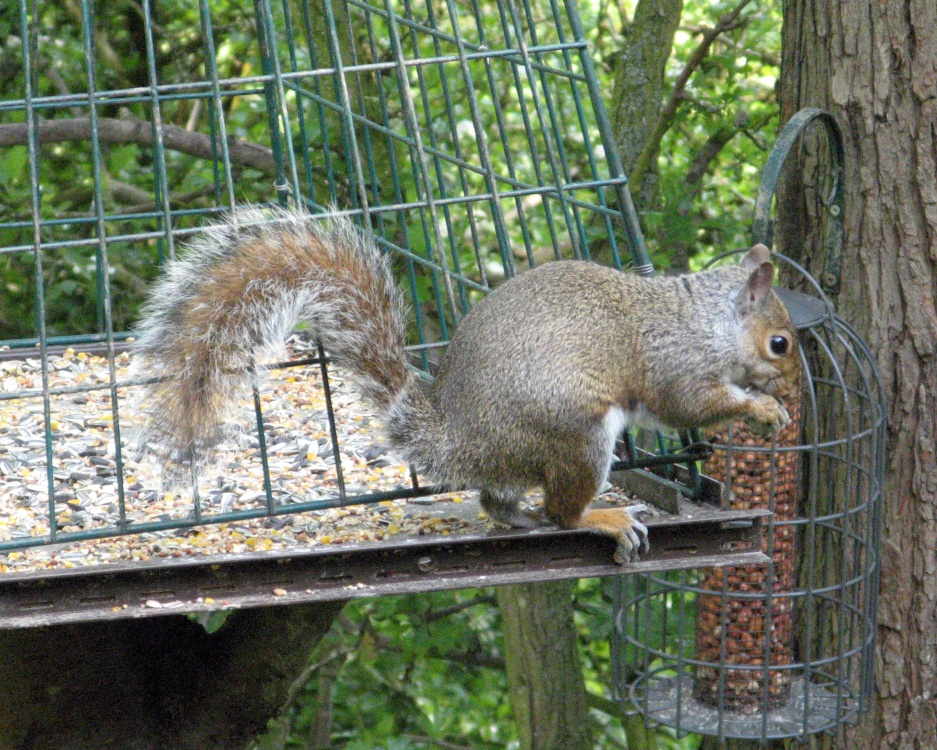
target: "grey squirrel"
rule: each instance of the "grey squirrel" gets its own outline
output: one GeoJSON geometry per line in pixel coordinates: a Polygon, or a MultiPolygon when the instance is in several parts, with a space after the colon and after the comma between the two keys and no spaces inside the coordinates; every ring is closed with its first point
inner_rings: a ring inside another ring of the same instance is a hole
{"type": "Polygon", "coordinates": [[[136,348],[143,370],[160,378],[145,393],[153,417],[149,435],[171,454],[194,462],[210,451],[235,391],[246,383],[254,357],[281,344],[298,320],[307,321],[332,358],[346,366],[361,392],[379,409],[392,450],[436,483],[479,490],[481,503],[492,519],[525,527],[533,522],[518,507],[526,489],[542,486],[546,518],[563,528],[588,528],[616,538],[615,561],[625,563],[647,546],[647,530],[625,509],[586,509],[607,477],[616,440],[630,423],[688,429],[741,418],[765,432],[781,430],[790,420],[780,400],[791,397],[799,365],[794,328],[784,306],[772,290],[774,271],[767,248],[756,244],[738,264],[677,277],[641,277],[583,261],[550,262],[506,281],[476,305],[456,329],[428,396],[407,367],[404,351],[407,311],[384,254],[347,219],[315,220],[302,210],[241,208],[191,242],[185,258],[171,262],[145,307],[136,348]]]}

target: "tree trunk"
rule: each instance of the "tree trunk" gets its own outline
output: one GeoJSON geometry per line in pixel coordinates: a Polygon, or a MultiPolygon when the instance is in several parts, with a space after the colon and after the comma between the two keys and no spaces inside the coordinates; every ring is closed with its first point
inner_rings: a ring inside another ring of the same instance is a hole
{"type": "MultiPolygon", "coordinates": [[[[620,54],[614,62],[614,90],[610,111],[615,137],[625,172],[630,173],[648,138],[657,125],[665,94],[665,73],[683,8],[683,0],[640,0],[635,9],[632,22],[624,31],[624,43],[620,54]]],[[[639,208],[646,208],[652,205],[657,191],[656,167],[651,167],[640,185],[631,185],[634,200],[639,208]]]]}
{"type": "Polygon", "coordinates": [[[0,631],[0,684],[4,687],[0,708],[0,748],[27,748],[34,750],[232,750],[245,746],[280,708],[295,677],[301,672],[311,651],[327,631],[344,602],[315,603],[236,611],[219,631],[211,635],[184,616],[164,616],[135,620],[74,624],[43,628],[0,631]]]}
{"type": "MultiPolygon", "coordinates": [[[[841,293],[834,299],[839,313],[856,326],[873,351],[881,368],[889,410],[888,453],[884,491],[884,529],[876,695],[869,715],[859,726],[846,729],[848,746],[866,748],[932,749],[937,733],[937,464],[935,460],[935,426],[937,422],[937,65],[937,4],[932,0],[857,0],[845,4],[832,0],[786,0],[784,14],[782,73],[780,91],[782,121],[805,105],[829,109],[843,125],[847,149],[845,234],[841,293]]],[[[821,183],[809,138],[801,164],[794,167],[780,194],[778,235],[786,252],[798,255],[818,274],[821,256],[812,230],[822,219],[814,198],[821,183]]]]}
{"type": "Polygon", "coordinates": [[[592,734],[583,678],[576,645],[576,631],[572,616],[571,599],[572,581],[559,581],[505,586],[497,588],[497,598],[503,617],[509,691],[523,750],[592,750],[592,734]]]}

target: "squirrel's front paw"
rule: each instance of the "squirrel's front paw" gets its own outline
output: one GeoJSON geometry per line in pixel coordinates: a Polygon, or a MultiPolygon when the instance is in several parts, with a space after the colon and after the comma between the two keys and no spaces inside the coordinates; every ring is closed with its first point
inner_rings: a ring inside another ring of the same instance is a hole
{"type": "Polygon", "coordinates": [[[791,419],[784,405],[775,398],[766,394],[761,394],[751,402],[751,408],[745,418],[746,423],[752,431],[766,435],[779,432],[791,423],[791,419]]]}
{"type": "Polygon", "coordinates": [[[634,515],[647,510],[647,506],[642,504],[633,506],[623,509],[631,521],[630,527],[622,529],[618,537],[618,545],[614,554],[614,561],[618,564],[623,564],[637,559],[639,551],[645,553],[649,550],[648,533],[647,527],[635,519],[634,515]]]}

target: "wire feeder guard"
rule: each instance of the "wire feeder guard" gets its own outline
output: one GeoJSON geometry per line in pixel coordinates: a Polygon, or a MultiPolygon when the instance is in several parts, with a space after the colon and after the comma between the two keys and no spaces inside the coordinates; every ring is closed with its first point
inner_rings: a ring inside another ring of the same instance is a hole
{"type": "MultiPolygon", "coordinates": [[[[458,321],[497,280],[551,259],[591,258],[590,249],[602,244],[605,261],[620,267],[631,259],[637,271],[652,271],[575,1],[535,0],[496,3],[490,19],[480,4],[326,0],[319,4],[258,0],[240,10],[249,32],[236,56],[251,62],[252,76],[230,75],[217,50],[230,20],[227,7],[197,2],[197,35],[189,42],[204,67],[188,70],[171,55],[156,55],[160,34],[150,8],[142,16],[148,86],[115,89],[107,58],[95,54],[95,36],[75,31],[85,50],[81,94],[58,94],[37,61],[51,41],[41,32],[35,4],[18,0],[24,98],[0,101],[0,111],[13,118],[0,129],[25,131],[30,191],[8,220],[0,216],[4,258],[25,258],[37,268],[35,298],[21,317],[34,323],[35,337],[0,342],[39,361],[39,372],[51,370],[54,346],[97,347],[113,361],[117,347],[134,332],[118,329],[130,314],[105,271],[124,253],[173,256],[207,222],[246,200],[302,204],[315,216],[346,212],[391,256],[413,313],[409,352],[415,368],[430,374],[458,321]],[[54,264],[63,250],[85,256],[96,269],[98,317],[94,330],[67,333],[46,303],[51,287],[41,269],[54,264]],[[152,186],[153,203],[132,212],[117,210],[105,188],[109,143],[121,142],[127,128],[153,137],[137,147],[141,157],[121,167],[129,184],[152,186]],[[66,219],[55,214],[51,185],[41,185],[53,159],[74,160],[79,179],[94,189],[91,205],[66,219]],[[210,195],[176,206],[179,172],[210,188],[210,195]],[[61,126],[87,126],[88,138],[68,142],[61,126]],[[185,121],[195,108],[201,112],[190,133],[171,123],[185,121]],[[247,106],[257,111],[254,125],[241,122],[247,106]],[[117,101],[129,120],[111,117],[117,101]],[[194,157],[179,144],[204,146],[194,157]],[[76,106],[87,110],[82,119],[71,116],[76,106]],[[50,158],[53,142],[63,153],[50,158]]],[[[414,477],[379,493],[345,478],[331,401],[327,401],[329,442],[336,473],[335,487],[290,503],[274,492],[264,435],[267,417],[256,399],[254,424],[265,481],[263,492],[231,511],[212,502],[207,486],[192,492],[191,506],[163,520],[141,520],[126,512],[138,500],[123,471],[133,409],[126,394],[144,378],[119,378],[116,372],[81,393],[109,393],[108,415],[116,465],[116,518],[77,527],[62,523],[54,473],[48,470],[31,500],[45,518],[43,528],[16,537],[0,532],[0,554],[29,547],[187,528],[195,523],[223,523],[433,494],[414,477]]],[[[34,398],[46,426],[57,420],[54,400],[71,394],[45,382],[39,387],[2,391],[0,400],[34,398]]],[[[39,462],[52,465],[57,446],[46,428],[39,462]]],[[[83,1],[84,29],[94,29],[101,8],[83,1]]],[[[326,366],[322,351],[304,364],[326,366]]]]}
{"type": "Polygon", "coordinates": [[[619,693],[629,707],[642,713],[649,722],[725,738],[768,740],[835,731],[867,709],[872,690],[878,579],[879,539],[885,417],[879,373],[868,349],[847,322],[836,316],[817,283],[800,266],[781,255],[775,257],[800,273],[815,296],[780,290],[799,330],[803,380],[800,403],[787,405],[794,422],[772,442],[757,438],[739,424],[712,437],[717,449],[704,465],[704,473],[724,484],[722,504],[726,508],[769,508],[776,515],[767,525],[763,549],[772,562],[762,566],[622,577],[617,592],[613,661],[619,693]]]}

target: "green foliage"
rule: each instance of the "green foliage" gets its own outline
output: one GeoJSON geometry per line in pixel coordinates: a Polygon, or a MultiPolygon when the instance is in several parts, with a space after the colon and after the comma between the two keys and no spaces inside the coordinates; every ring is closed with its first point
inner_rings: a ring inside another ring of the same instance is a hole
{"type": "MultiPolygon", "coordinates": [[[[287,731],[271,731],[257,746],[267,750],[308,747],[318,723],[330,722],[331,748],[346,750],[382,750],[445,747],[478,750],[514,750],[520,746],[511,711],[503,662],[502,621],[491,590],[464,590],[351,601],[310,659],[311,669],[285,712],[287,731]]],[[[596,750],[640,749],[639,738],[648,735],[659,750],[696,750],[699,737],[676,738],[667,728],[636,732],[632,720],[624,721],[618,704],[610,699],[611,579],[583,579],[575,587],[574,606],[580,656],[586,687],[593,699],[591,715],[595,725],[596,750]]],[[[661,611],[651,615],[652,627],[660,628],[661,611]]]]}
{"type": "Polygon", "coordinates": [[[213,634],[222,628],[234,610],[216,610],[208,612],[194,613],[187,615],[188,619],[201,625],[207,634],[213,634]]]}
{"type": "MultiPolygon", "coordinates": [[[[86,139],[41,145],[38,156],[42,228],[44,301],[49,335],[86,333],[103,329],[102,273],[112,285],[114,330],[131,329],[145,289],[168,250],[159,215],[167,196],[176,230],[204,222],[203,213],[228,204],[230,192],[239,203],[272,200],[271,176],[233,161],[230,185],[221,166],[168,147],[162,160],[153,145],[102,142],[98,158],[86,139]],[[129,237],[107,245],[106,263],[99,241],[98,194],[109,238],[129,237]]],[[[780,12],[775,2],[749,5],[739,26],[720,37],[692,76],[663,140],[658,164],[660,197],[642,216],[658,265],[683,264],[746,243],[755,188],[766,139],[777,123],[774,91],[779,45],[780,12]],[[687,184],[687,177],[714,138],[731,134],[698,183],[687,184]]],[[[489,67],[479,61],[469,62],[477,107],[455,61],[411,69],[410,79],[424,144],[475,160],[478,125],[485,131],[494,170],[531,184],[550,179],[555,167],[580,176],[605,172],[592,111],[560,78],[541,94],[539,112],[528,80],[496,57],[489,65],[496,85],[488,86],[489,67]],[[563,165],[545,159],[547,137],[562,148],[563,165]],[[555,113],[556,131],[543,125],[546,112],[555,113]]],[[[158,107],[160,122],[210,136],[220,158],[222,118],[229,139],[270,146],[270,123],[261,86],[222,87],[220,113],[205,86],[191,86],[212,76],[236,82],[261,72],[253,4],[243,0],[211,2],[209,27],[204,26],[196,4],[164,0],[151,5],[155,71],[163,90],[158,107]],[[215,46],[214,60],[205,55],[209,39],[215,46]]],[[[3,255],[4,286],[0,291],[0,338],[35,336],[37,293],[27,149],[5,147],[0,166],[0,244],[23,250],[3,255]]],[[[95,15],[94,70],[97,91],[127,91],[127,96],[102,98],[95,111],[99,118],[151,120],[155,116],[141,7],[132,0],[115,0],[95,15]]],[[[496,282],[503,277],[501,242],[490,204],[476,203],[470,210],[457,205],[440,208],[440,236],[418,212],[383,220],[383,234],[419,257],[446,257],[470,279],[496,282]]],[[[34,111],[41,120],[87,117],[88,77],[80,2],[41,5],[32,46],[35,81],[44,100],[34,111]]],[[[286,101],[297,171],[304,192],[321,204],[354,205],[356,171],[348,156],[340,112],[317,110],[289,90],[286,101]]],[[[555,202],[535,195],[501,201],[515,263],[570,253],[569,232],[601,252],[606,229],[594,216],[560,212],[555,202]]],[[[411,201],[420,196],[422,177],[412,150],[377,129],[358,127],[366,192],[377,205],[411,201]]],[[[285,70],[331,65],[330,46],[321,24],[304,25],[304,8],[318,19],[324,6],[312,0],[273,3],[280,65],[285,70]]],[[[514,22],[494,0],[478,0],[477,5],[407,5],[400,1],[398,10],[420,24],[436,24],[444,34],[455,32],[448,10],[457,8],[460,35],[470,42],[498,45],[512,40],[514,22]]],[[[381,16],[335,5],[345,64],[394,59],[391,37],[381,16]]],[[[348,95],[357,114],[403,133],[407,127],[396,75],[359,74],[347,77],[348,95]]],[[[609,97],[614,84],[605,61],[615,56],[628,10],[616,4],[589,0],[579,4],[603,78],[598,83],[609,97]]],[[[734,2],[687,3],[667,76],[674,80],[700,41],[701,33],[734,6],[734,2]]],[[[8,73],[0,83],[0,99],[13,104],[24,95],[22,41],[14,14],[3,15],[11,31],[0,57],[8,73]]],[[[430,164],[430,178],[439,181],[438,198],[486,192],[484,176],[443,161],[430,164]]],[[[539,43],[558,42],[570,29],[557,25],[547,3],[521,8],[518,20],[539,43]]],[[[455,47],[431,34],[411,32],[400,38],[407,56],[453,55],[455,47]]],[[[302,81],[307,92],[334,100],[337,94],[330,76],[302,81]]],[[[424,304],[436,294],[428,274],[417,271],[416,285],[424,304]]],[[[4,123],[24,122],[25,110],[19,105],[5,111],[4,123]]],[[[559,53],[546,64],[564,67],[559,53]]]]}
{"type": "MultiPolygon", "coordinates": [[[[87,139],[39,145],[37,166],[41,191],[39,218],[49,223],[41,229],[43,298],[49,336],[103,331],[103,273],[107,273],[113,301],[113,329],[131,330],[146,288],[158,271],[158,261],[167,250],[157,212],[167,188],[171,207],[194,213],[220,204],[224,186],[213,163],[168,148],[165,152],[165,181],[159,176],[153,147],[132,143],[101,143],[98,158],[87,139]],[[108,242],[106,265],[99,237],[97,197],[100,193],[107,237],[131,237],[126,241],[108,242]]],[[[32,197],[27,147],[19,145],[4,149],[0,161],[0,247],[22,250],[2,255],[5,285],[0,291],[0,338],[28,338],[36,335],[38,323],[34,313],[38,293],[33,246],[32,197]]],[[[88,118],[87,98],[90,70],[85,57],[80,2],[70,1],[43,5],[35,23],[32,56],[39,97],[68,96],[35,105],[37,120],[88,118]]],[[[105,11],[97,4],[94,67],[97,91],[138,91],[149,84],[141,6],[131,0],[113,0],[105,11]]],[[[181,84],[207,75],[197,4],[163,0],[152,4],[156,63],[160,84],[181,84]]],[[[251,3],[229,1],[211,4],[214,32],[225,40],[218,50],[217,65],[221,77],[241,77],[255,72],[256,40],[251,3]]],[[[10,74],[0,78],[0,100],[11,106],[1,121],[12,124],[26,122],[22,100],[25,84],[19,23],[10,24],[12,32],[0,57],[10,74]]],[[[263,143],[267,126],[261,97],[256,93],[227,100],[225,123],[235,138],[263,143]]],[[[211,133],[210,103],[205,99],[179,95],[162,98],[158,112],[163,123],[211,133]]],[[[153,100],[135,93],[113,103],[107,98],[94,110],[97,118],[152,120],[153,100]]],[[[238,201],[268,200],[255,169],[234,167],[238,201]]],[[[193,226],[199,219],[182,212],[174,220],[175,228],[193,226]]]]}
{"type": "MultiPolygon", "coordinates": [[[[689,101],[679,111],[677,120],[664,138],[659,162],[662,180],[662,243],[696,244],[697,252],[690,254],[703,263],[711,254],[749,244],[754,201],[761,170],[779,121],[775,90],[780,54],[780,3],[758,3],[743,12],[744,25],[717,40],[710,55],[691,78],[687,90],[689,101]],[[734,134],[717,156],[699,186],[686,186],[685,176],[705,147],[727,129],[734,134]]],[[[711,25],[736,2],[719,2],[687,6],[684,15],[683,26],[711,25]]],[[[698,37],[679,31],[675,43],[675,58],[685,62],[698,37]]]]}
{"type": "MultiPolygon", "coordinates": [[[[694,69],[662,140],[657,165],[659,195],[656,201],[642,212],[642,220],[656,266],[698,267],[716,253],[749,244],[755,193],[763,164],[778,126],[778,110],[775,89],[780,57],[781,5],[775,0],[750,3],[742,12],[739,25],[717,37],[704,60],[694,69]],[[689,183],[688,178],[704,166],[703,178],[689,183]]],[[[704,34],[737,5],[739,0],[720,0],[704,3],[687,0],[666,74],[668,95],[678,77],[690,61],[704,34]]],[[[590,2],[581,6],[586,26],[591,29],[597,58],[608,76],[601,80],[608,101],[612,92],[611,64],[622,41],[620,31],[630,9],[614,3],[590,2]]]]}
{"type": "Polygon", "coordinates": [[[292,738],[284,747],[300,747],[316,719],[323,673],[329,665],[340,668],[328,681],[333,704],[332,729],[333,746],[353,750],[428,747],[437,739],[480,750],[517,747],[503,670],[494,668],[503,653],[499,613],[488,596],[477,599],[481,592],[470,590],[356,601],[350,604],[311,660],[321,666],[299,693],[290,713],[292,738]]]}

